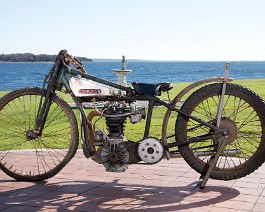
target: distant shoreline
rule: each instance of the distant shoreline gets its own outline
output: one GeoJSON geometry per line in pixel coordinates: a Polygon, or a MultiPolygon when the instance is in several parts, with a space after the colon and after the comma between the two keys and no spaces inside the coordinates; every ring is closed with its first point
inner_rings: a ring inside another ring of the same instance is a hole
{"type": "MultiPolygon", "coordinates": [[[[231,63],[238,62],[243,62],[241,63],[248,62],[252,63],[255,62],[260,62],[265,63],[265,60],[251,60],[247,61],[247,60],[227,61],[188,61],[176,60],[172,61],[160,60],[140,60],[132,59],[127,61],[130,63],[130,62],[133,63],[135,62],[140,63],[146,63],[150,62],[155,63],[193,63],[191,62],[198,63],[205,63],[214,62],[212,63],[219,62],[225,63],[227,62],[233,64],[231,63]]],[[[78,56],[77,58],[82,62],[95,62],[93,63],[102,62],[107,62],[105,63],[112,62],[116,62],[114,63],[121,62],[121,60],[119,59],[108,59],[104,60],[98,59],[91,59],[91,61],[83,60],[81,60],[78,56]]],[[[0,63],[54,63],[54,61],[1,61],[0,59],[0,63]]]]}
{"type": "Polygon", "coordinates": [[[0,63],[51,63],[51,64],[55,62],[53,61],[15,61],[17,62],[9,61],[0,61],[0,63]]]}
{"type": "MultiPolygon", "coordinates": [[[[31,53],[15,53],[11,54],[0,54],[0,62],[54,62],[57,56],[58,55],[53,55],[41,54],[35,55],[31,53]]],[[[86,62],[92,62],[93,60],[89,58],[83,57],[76,57],[80,60],[86,62]]]]}

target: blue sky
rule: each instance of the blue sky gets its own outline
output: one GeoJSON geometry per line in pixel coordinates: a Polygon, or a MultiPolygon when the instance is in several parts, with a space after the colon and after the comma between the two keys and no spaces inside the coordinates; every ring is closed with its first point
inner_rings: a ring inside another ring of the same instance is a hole
{"type": "Polygon", "coordinates": [[[48,0],[43,1],[31,0],[1,0],[0,13],[1,36],[0,43],[0,53],[21,53],[28,52],[36,54],[56,54],[62,49],[66,49],[73,55],[95,58],[120,58],[124,55],[129,59],[174,60],[226,60],[230,61],[239,60],[265,60],[265,0],[122,0],[48,0]]]}

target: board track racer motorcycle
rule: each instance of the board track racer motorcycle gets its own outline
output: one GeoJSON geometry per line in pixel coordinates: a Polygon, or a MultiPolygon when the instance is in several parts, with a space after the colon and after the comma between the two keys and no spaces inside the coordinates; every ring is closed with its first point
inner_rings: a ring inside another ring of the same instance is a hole
{"type": "Polygon", "coordinates": [[[165,101],[158,97],[163,93],[168,93],[173,88],[171,83],[148,84],[144,83],[132,83],[131,87],[123,86],[89,75],[80,61],[65,50],[61,50],[58,55],[50,71],[44,80],[43,88],[25,88],[12,91],[1,98],[0,103],[0,168],[8,175],[18,180],[38,181],[50,178],[57,174],[71,159],[77,151],[80,137],[84,156],[93,159],[104,166],[109,172],[124,172],[130,164],[156,164],[162,159],[169,159],[176,154],[180,154],[191,167],[201,174],[199,185],[203,188],[209,178],[221,180],[231,180],[246,176],[256,170],[265,161],[265,105],[262,99],[252,91],[240,85],[231,83],[232,79],[228,77],[229,64],[226,64],[224,76],[206,79],[193,83],[177,94],[173,100],[169,99],[165,101]],[[152,115],[154,110],[160,110],[165,112],[160,137],[150,135],[152,115]],[[140,125],[146,119],[141,138],[134,140],[126,136],[130,131],[129,127],[140,125]],[[57,95],[58,91],[63,91],[69,94],[76,106],[75,110],[67,103],[57,95]],[[185,94],[186,99],[180,108],[178,104],[185,94]],[[92,105],[93,109],[85,109],[86,102],[92,105]],[[143,101],[149,103],[146,108],[140,105],[143,101]],[[80,115],[80,126],[76,121],[80,115]]]}

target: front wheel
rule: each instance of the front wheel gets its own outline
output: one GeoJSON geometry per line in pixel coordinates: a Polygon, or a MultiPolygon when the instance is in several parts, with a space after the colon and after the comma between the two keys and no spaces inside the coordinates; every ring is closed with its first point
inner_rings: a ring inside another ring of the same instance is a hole
{"type": "MultiPolygon", "coordinates": [[[[256,170],[265,160],[265,104],[259,96],[250,90],[242,86],[234,84],[227,84],[222,112],[220,127],[225,128],[229,130],[229,134],[226,145],[219,158],[210,176],[211,178],[221,180],[231,180],[246,176],[256,170]]],[[[185,102],[181,109],[185,113],[199,118],[210,124],[216,125],[216,120],[219,100],[222,89],[222,83],[204,86],[193,93],[185,102]]],[[[204,167],[207,162],[216,149],[216,142],[211,139],[202,142],[194,143],[179,148],[181,154],[188,164],[197,172],[202,173],[204,167]]],[[[176,140],[180,142],[185,141],[189,138],[206,134],[210,132],[209,128],[184,116],[179,113],[176,123],[176,140]]]]}
{"type": "Polygon", "coordinates": [[[42,134],[34,138],[30,134],[34,132],[36,118],[37,116],[42,90],[37,88],[26,88],[13,91],[1,98],[0,103],[0,168],[8,175],[18,180],[27,180],[32,181],[43,180],[54,176],[67,164],[74,155],[77,149],[78,141],[78,130],[75,116],[68,104],[56,95],[50,97],[52,102],[42,134]]]}

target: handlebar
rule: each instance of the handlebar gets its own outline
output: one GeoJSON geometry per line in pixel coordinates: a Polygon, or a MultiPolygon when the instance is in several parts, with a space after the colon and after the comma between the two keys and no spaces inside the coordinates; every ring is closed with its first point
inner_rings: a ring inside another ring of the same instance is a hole
{"type": "Polygon", "coordinates": [[[78,69],[80,69],[83,74],[87,74],[87,73],[81,61],[77,58],[71,55],[66,51],[63,56],[66,60],[78,69]]]}

